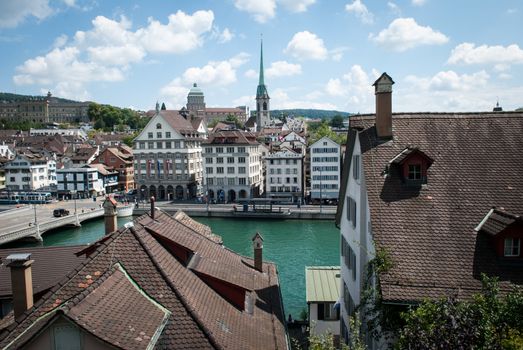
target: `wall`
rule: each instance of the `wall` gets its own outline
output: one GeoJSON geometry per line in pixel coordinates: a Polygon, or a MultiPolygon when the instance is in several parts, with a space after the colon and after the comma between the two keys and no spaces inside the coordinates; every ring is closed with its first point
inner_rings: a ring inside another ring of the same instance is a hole
{"type": "Polygon", "coordinates": [[[309,303],[309,322],[310,330],[311,334],[324,334],[328,332],[334,335],[340,335],[340,321],[338,320],[334,321],[330,321],[318,320],[318,304],[314,303],[309,303]]]}

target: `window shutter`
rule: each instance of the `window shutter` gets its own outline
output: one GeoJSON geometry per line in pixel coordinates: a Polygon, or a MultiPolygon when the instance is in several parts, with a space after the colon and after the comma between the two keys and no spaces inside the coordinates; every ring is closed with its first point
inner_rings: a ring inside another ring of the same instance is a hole
{"type": "Polygon", "coordinates": [[[359,180],[359,164],[360,156],[358,155],[354,155],[353,158],[353,177],[355,180],[359,180]]]}
{"type": "Polygon", "coordinates": [[[317,304],[318,310],[318,320],[324,320],[324,303],[319,303],[317,304]]]}

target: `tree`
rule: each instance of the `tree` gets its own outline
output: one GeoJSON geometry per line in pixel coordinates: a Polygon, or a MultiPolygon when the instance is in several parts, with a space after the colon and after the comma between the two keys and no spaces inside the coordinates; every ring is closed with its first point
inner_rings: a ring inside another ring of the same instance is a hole
{"type": "Polygon", "coordinates": [[[233,115],[227,115],[226,119],[224,120],[227,122],[234,122],[236,128],[240,128],[242,127],[242,123],[239,120],[237,116],[233,115]]]}
{"type": "Polygon", "coordinates": [[[161,108],[161,110],[166,110],[166,108],[165,103],[162,103],[161,108]]]}
{"type": "Polygon", "coordinates": [[[309,123],[309,131],[310,135],[308,141],[309,139],[309,144],[312,144],[320,139],[325,136],[329,137],[332,140],[340,144],[345,144],[347,135],[344,133],[340,135],[331,130],[330,126],[326,120],[322,121],[324,122],[318,123],[309,123]]]}
{"type": "Polygon", "coordinates": [[[334,128],[342,128],[343,126],[343,119],[341,115],[335,115],[335,116],[331,118],[330,122],[330,126],[334,128]]]}
{"type": "Polygon", "coordinates": [[[504,297],[499,296],[499,287],[497,279],[482,275],[482,292],[474,296],[471,301],[461,301],[455,298],[442,299],[435,301],[425,301],[418,307],[402,314],[406,322],[405,326],[401,329],[398,344],[398,348],[415,349],[522,349],[523,340],[523,291],[520,287],[516,287],[504,297]]]}

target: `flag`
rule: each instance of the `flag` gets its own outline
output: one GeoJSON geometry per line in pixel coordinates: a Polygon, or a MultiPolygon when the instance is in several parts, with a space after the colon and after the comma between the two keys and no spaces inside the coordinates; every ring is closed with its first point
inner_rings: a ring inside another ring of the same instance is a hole
{"type": "Polygon", "coordinates": [[[147,176],[150,176],[151,171],[151,167],[150,162],[152,161],[148,160],[147,161],[147,176]]]}
{"type": "Polygon", "coordinates": [[[161,171],[161,162],[158,158],[157,163],[157,171],[159,175],[161,171]]]}

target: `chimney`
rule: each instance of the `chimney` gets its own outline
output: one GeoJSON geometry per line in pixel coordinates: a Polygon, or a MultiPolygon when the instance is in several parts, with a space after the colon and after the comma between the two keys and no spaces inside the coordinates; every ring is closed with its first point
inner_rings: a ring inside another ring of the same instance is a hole
{"type": "Polygon", "coordinates": [[[262,255],[263,247],[263,239],[261,235],[257,232],[256,233],[252,239],[253,243],[254,253],[254,265],[255,269],[261,272],[263,272],[263,253],[262,255]]]}
{"type": "Polygon", "coordinates": [[[105,229],[105,235],[109,234],[117,230],[117,211],[116,206],[117,204],[113,197],[107,196],[103,204],[104,211],[105,229]]]}
{"type": "Polygon", "coordinates": [[[8,263],[7,265],[11,271],[11,280],[13,301],[13,305],[15,320],[21,316],[25,311],[33,306],[33,296],[32,273],[31,265],[35,260],[30,260],[31,256],[31,253],[22,253],[18,254],[11,254],[6,259],[8,263]]]}
{"type": "Polygon", "coordinates": [[[153,196],[151,196],[150,201],[151,207],[151,211],[150,216],[154,221],[155,217],[155,197],[153,196]]]}
{"type": "Polygon", "coordinates": [[[390,139],[393,137],[392,132],[392,85],[395,83],[387,73],[383,73],[374,83],[376,100],[376,122],[375,120],[377,136],[381,139],[390,139]]]}

